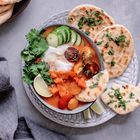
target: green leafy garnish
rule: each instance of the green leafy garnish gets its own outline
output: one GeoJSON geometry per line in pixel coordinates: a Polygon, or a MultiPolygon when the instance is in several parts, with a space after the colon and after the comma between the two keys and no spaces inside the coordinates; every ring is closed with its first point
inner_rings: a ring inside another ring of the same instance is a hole
{"type": "Polygon", "coordinates": [[[115,97],[119,100],[118,107],[122,107],[124,111],[125,109],[126,111],[126,104],[127,102],[125,100],[124,101],[119,89],[114,89],[114,93],[115,97]]]}
{"type": "Polygon", "coordinates": [[[45,39],[42,35],[41,35],[38,33],[40,32],[35,29],[31,29],[31,30],[26,36],[26,38],[29,43],[28,47],[24,49],[21,53],[22,58],[23,58],[26,63],[30,63],[34,62],[36,58],[41,57],[48,48],[48,45],[45,39]]]}
{"type": "Polygon", "coordinates": [[[125,42],[126,37],[127,36],[121,35],[120,36],[115,38],[115,40],[114,40],[117,45],[120,45],[120,43],[125,42]]]}
{"type": "Polygon", "coordinates": [[[109,42],[107,42],[104,47],[107,48],[109,47],[109,42]]]}
{"type": "Polygon", "coordinates": [[[85,24],[90,27],[96,26],[102,23],[103,21],[101,18],[97,17],[97,13],[95,17],[96,18],[90,17],[81,17],[78,23],[79,30],[80,29],[82,29],[84,24],[85,24]]]}
{"type": "Polygon", "coordinates": [[[23,69],[24,75],[22,78],[26,83],[31,84],[32,84],[35,77],[39,74],[41,74],[41,75],[45,82],[49,85],[53,82],[48,72],[49,68],[49,65],[45,64],[45,62],[40,62],[36,64],[34,63],[30,65],[26,64],[25,65],[23,69]]]}
{"type": "Polygon", "coordinates": [[[31,84],[32,84],[35,77],[40,73],[45,82],[49,85],[53,82],[48,72],[49,70],[49,65],[44,62],[36,62],[37,57],[38,58],[41,58],[44,54],[45,52],[48,48],[48,44],[44,37],[41,35],[39,31],[35,29],[31,29],[31,30],[26,36],[26,38],[29,44],[27,48],[26,48],[21,52],[21,56],[24,60],[25,61],[25,65],[23,69],[24,76],[22,78],[26,83],[31,84]]]}
{"type": "Polygon", "coordinates": [[[118,106],[118,107],[122,107],[124,111],[125,109],[126,111],[126,101],[122,100],[120,100],[118,106]]]}
{"type": "Polygon", "coordinates": [[[110,63],[111,67],[115,66],[116,63],[113,59],[110,63]]]}
{"type": "Polygon", "coordinates": [[[101,45],[103,41],[99,41],[95,44],[97,45],[101,45]]]}
{"type": "Polygon", "coordinates": [[[97,81],[96,83],[94,83],[88,87],[90,88],[93,89],[91,88],[96,88],[98,85],[97,81]]]}
{"type": "Polygon", "coordinates": [[[131,99],[134,98],[134,93],[131,92],[129,95],[130,100],[131,99]]]}
{"type": "Polygon", "coordinates": [[[107,37],[109,41],[113,41],[114,40],[112,36],[109,31],[110,30],[107,30],[106,37],[107,37]]]}
{"type": "Polygon", "coordinates": [[[98,18],[100,14],[100,12],[99,11],[95,11],[94,13],[95,17],[97,17],[98,18]]]}
{"type": "Polygon", "coordinates": [[[108,51],[108,55],[114,55],[114,51],[115,50],[111,49],[108,51]]]}
{"type": "Polygon", "coordinates": [[[91,33],[89,31],[85,31],[85,34],[88,35],[91,33]]]}

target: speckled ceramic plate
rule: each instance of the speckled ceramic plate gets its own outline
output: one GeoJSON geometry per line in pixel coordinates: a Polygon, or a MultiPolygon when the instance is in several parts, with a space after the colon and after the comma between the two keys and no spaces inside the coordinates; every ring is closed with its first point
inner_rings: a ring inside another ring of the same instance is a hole
{"type": "MultiPolygon", "coordinates": [[[[114,117],[116,114],[111,110],[107,107],[105,105],[105,111],[102,115],[98,115],[91,110],[90,109],[91,117],[91,118],[87,120],[84,117],[82,112],[77,114],[69,115],[64,115],[56,112],[52,110],[46,106],[44,101],[34,92],[33,91],[30,86],[25,83],[24,84],[25,90],[30,100],[37,109],[46,117],[53,121],[62,125],[68,126],[71,127],[83,128],[88,127],[92,127],[103,123],[114,117]]],[[[111,83],[116,83],[120,84],[127,83],[136,85],[137,81],[138,69],[138,62],[137,58],[136,53],[135,53],[130,64],[129,65],[127,69],[122,76],[119,77],[112,80],[110,80],[109,85],[113,84],[111,83]]],[[[43,24],[44,25],[40,27],[42,28],[48,26],[52,24],[65,24],[68,13],[68,11],[66,11],[52,17],[43,24]]]]}

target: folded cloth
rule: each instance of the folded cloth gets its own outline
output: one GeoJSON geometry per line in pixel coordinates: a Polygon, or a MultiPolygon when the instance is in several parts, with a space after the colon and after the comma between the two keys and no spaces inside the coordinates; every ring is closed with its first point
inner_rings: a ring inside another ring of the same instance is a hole
{"type": "Polygon", "coordinates": [[[51,131],[40,126],[29,120],[22,118],[18,119],[17,107],[15,90],[14,89],[10,84],[7,60],[4,58],[0,58],[0,140],[5,140],[22,139],[29,139],[29,138],[37,140],[67,140],[69,139],[65,136],[51,131]]]}

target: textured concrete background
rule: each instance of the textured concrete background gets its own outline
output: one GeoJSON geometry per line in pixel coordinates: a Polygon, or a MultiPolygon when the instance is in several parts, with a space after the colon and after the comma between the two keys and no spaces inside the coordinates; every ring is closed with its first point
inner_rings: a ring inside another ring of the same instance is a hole
{"type": "MultiPolygon", "coordinates": [[[[25,116],[30,119],[31,119],[39,124],[47,127],[51,129],[58,130],[65,133],[70,135],[75,132],[77,135],[72,137],[76,140],[90,140],[88,139],[97,140],[126,140],[124,139],[131,140],[140,140],[140,135],[139,131],[140,127],[140,108],[133,113],[123,117],[117,116],[108,122],[96,127],[87,129],[82,129],[82,130],[63,127],[52,122],[48,120],[39,113],[33,106],[30,102],[26,95],[22,85],[21,76],[21,65],[20,52],[25,46],[26,41],[25,40],[25,34],[33,27],[37,27],[47,20],[50,16],[60,12],[66,10],[70,9],[79,4],[85,3],[94,4],[102,8],[112,16],[116,21],[118,23],[125,25],[129,29],[132,34],[134,38],[136,51],[140,62],[140,56],[139,58],[140,52],[139,44],[140,34],[140,0],[82,0],[33,0],[28,7],[16,20],[11,23],[5,25],[0,28],[0,56],[4,56],[8,59],[10,68],[11,82],[16,90],[18,106],[19,116],[25,116]]],[[[140,74],[137,80],[140,81],[140,74]]]]}

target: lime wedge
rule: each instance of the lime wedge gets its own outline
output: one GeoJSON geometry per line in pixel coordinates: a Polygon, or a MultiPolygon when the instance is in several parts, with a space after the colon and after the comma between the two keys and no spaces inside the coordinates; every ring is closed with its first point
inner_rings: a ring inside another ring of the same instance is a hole
{"type": "Polygon", "coordinates": [[[105,110],[99,98],[95,101],[95,102],[90,108],[96,113],[100,115],[104,113],[105,111],[105,110]]]}
{"type": "Polygon", "coordinates": [[[36,76],[33,83],[35,91],[41,96],[44,97],[50,97],[53,95],[49,92],[47,84],[45,82],[41,76],[40,74],[36,76]]]}
{"type": "Polygon", "coordinates": [[[85,120],[91,119],[91,116],[90,109],[86,109],[83,113],[84,115],[84,119],[87,119],[85,120]]]}

